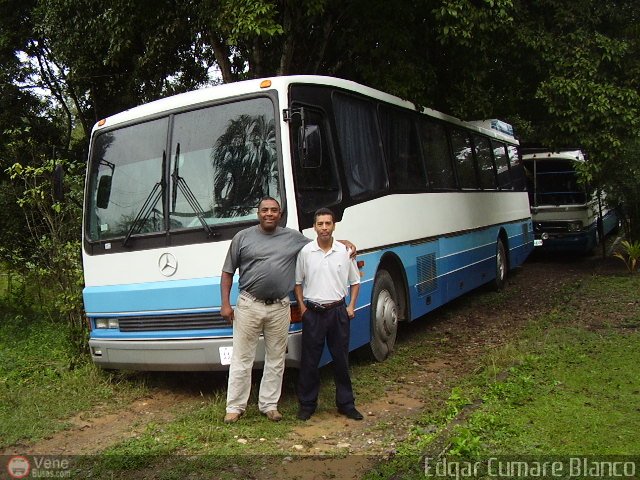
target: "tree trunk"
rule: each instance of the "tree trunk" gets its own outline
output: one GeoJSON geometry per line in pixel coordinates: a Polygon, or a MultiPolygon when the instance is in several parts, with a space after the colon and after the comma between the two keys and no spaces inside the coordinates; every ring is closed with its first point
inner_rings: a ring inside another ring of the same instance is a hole
{"type": "Polygon", "coordinates": [[[231,68],[230,55],[228,47],[214,35],[210,35],[211,44],[213,48],[214,54],[220,70],[222,77],[224,83],[230,83],[235,81],[231,68]]]}

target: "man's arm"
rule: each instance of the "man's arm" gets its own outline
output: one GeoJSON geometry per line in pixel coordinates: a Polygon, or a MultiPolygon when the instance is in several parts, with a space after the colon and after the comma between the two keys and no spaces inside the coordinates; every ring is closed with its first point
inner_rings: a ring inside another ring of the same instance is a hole
{"type": "Polygon", "coordinates": [[[358,265],[354,257],[349,263],[348,280],[350,292],[349,298],[350,298],[349,304],[347,306],[347,312],[350,319],[354,318],[355,312],[356,303],[358,296],[360,288],[360,272],[357,266],[358,265]]]}
{"type": "Polygon", "coordinates": [[[220,314],[228,323],[232,323],[234,318],[234,313],[233,309],[230,304],[230,294],[233,282],[233,274],[223,271],[221,275],[220,290],[221,288],[221,307],[220,314]]]}
{"type": "Polygon", "coordinates": [[[294,288],[294,293],[299,307],[302,315],[306,312],[307,308],[304,302],[304,299],[302,285],[298,284],[296,284],[294,288]]]}
{"type": "Polygon", "coordinates": [[[344,244],[348,251],[349,251],[351,259],[355,259],[357,255],[357,249],[355,245],[351,242],[348,240],[336,240],[338,241],[343,244],[344,244]]]}
{"type": "Polygon", "coordinates": [[[347,305],[347,312],[350,319],[355,318],[355,310],[356,302],[359,292],[360,288],[360,284],[358,283],[350,286],[350,298],[349,305],[347,305]]]}
{"type": "MultiPolygon", "coordinates": [[[[348,240],[336,240],[345,245],[350,253],[350,258],[355,258],[357,254],[357,248],[353,243],[348,240]]],[[[301,242],[299,248],[302,249],[308,242],[314,241],[305,236],[301,233],[292,229],[288,229],[298,235],[301,242]]]]}
{"type": "Polygon", "coordinates": [[[304,280],[305,276],[304,259],[304,254],[301,250],[298,255],[296,260],[295,279],[294,294],[301,312],[301,315],[303,315],[307,309],[304,303],[304,298],[302,284],[304,280]]]}

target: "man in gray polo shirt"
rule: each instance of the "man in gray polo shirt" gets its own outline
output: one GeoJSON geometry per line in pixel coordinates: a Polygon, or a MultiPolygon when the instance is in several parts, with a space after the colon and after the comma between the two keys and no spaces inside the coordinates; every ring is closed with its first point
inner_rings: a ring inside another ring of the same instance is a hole
{"type": "MultiPolygon", "coordinates": [[[[235,423],[245,411],[250,393],[251,383],[251,371],[260,334],[264,335],[265,351],[265,360],[258,401],[258,408],[269,420],[278,421],[283,419],[277,408],[281,392],[290,319],[290,307],[289,292],[293,290],[296,258],[301,248],[312,240],[294,230],[278,226],[281,216],[280,204],[274,198],[264,197],[258,207],[259,225],[243,230],[234,236],[223,267],[221,282],[221,316],[233,324],[233,352],[229,372],[225,423],[235,423]],[[235,312],[230,303],[230,294],[235,270],[239,270],[239,292],[235,312]]],[[[348,242],[344,242],[351,248],[356,248],[348,242]]]]}

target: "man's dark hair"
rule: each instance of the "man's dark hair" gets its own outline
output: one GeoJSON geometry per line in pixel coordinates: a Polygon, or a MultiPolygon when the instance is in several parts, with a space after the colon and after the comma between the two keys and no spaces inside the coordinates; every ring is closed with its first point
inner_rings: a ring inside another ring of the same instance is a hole
{"type": "Polygon", "coordinates": [[[257,208],[259,209],[261,204],[265,201],[267,201],[271,200],[276,202],[277,203],[280,210],[282,209],[279,201],[276,199],[270,196],[265,196],[261,198],[257,208]]]}
{"type": "Polygon", "coordinates": [[[325,215],[330,215],[332,218],[332,222],[335,223],[335,215],[333,211],[328,208],[324,207],[317,210],[316,211],[314,215],[314,224],[317,219],[318,216],[325,215]]]}

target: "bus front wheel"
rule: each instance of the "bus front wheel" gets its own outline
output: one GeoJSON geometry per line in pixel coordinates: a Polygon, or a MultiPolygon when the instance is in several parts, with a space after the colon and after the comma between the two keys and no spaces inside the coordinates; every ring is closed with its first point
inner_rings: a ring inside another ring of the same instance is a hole
{"type": "Polygon", "coordinates": [[[398,301],[397,292],[391,275],[385,270],[380,270],[376,276],[372,297],[371,312],[371,333],[370,346],[373,357],[378,361],[383,361],[392,353],[396,339],[398,324],[398,301]]]}

